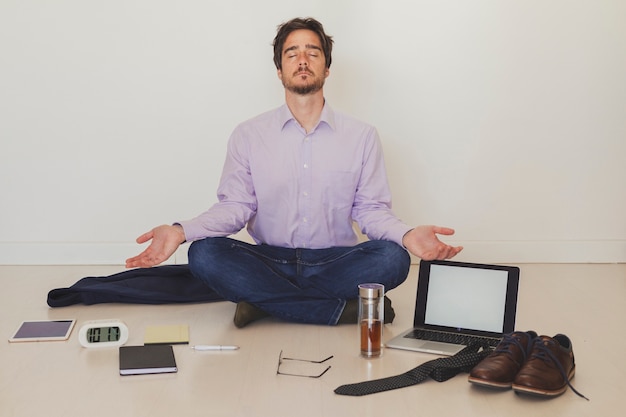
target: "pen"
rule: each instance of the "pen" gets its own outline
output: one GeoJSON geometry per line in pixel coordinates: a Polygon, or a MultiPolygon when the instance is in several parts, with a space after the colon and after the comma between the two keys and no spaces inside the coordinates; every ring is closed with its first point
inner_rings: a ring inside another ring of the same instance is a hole
{"type": "Polygon", "coordinates": [[[231,350],[235,350],[239,349],[239,346],[229,345],[197,345],[191,347],[192,349],[200,351],[212,351],[231,350]]]}

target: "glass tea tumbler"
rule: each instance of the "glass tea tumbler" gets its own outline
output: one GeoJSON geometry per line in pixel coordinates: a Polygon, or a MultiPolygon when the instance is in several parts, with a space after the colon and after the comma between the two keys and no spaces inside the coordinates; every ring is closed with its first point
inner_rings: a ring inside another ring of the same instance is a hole
{"type": "Polygon", "coordinates": [[[360,348],[361,356],[368,358],[380,357],[382,350],[382,338],[384,318],[384,285],[375,283],[367,283],[358,285],[359,291],[359,313],[358,318],[360,337],[360,348]]]}

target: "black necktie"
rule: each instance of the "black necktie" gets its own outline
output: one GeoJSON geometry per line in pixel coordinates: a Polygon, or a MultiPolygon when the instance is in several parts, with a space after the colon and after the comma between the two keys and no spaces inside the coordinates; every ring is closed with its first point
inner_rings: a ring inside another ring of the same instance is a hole
{"type": "Polygon", "coordinates": [[[450,357],[440,358],[426,362],[407,372],[399,375],[365,382],[343,385],[335,389],[335,394],[344,395],[359,396],[401,388],[417,384],[423,381],[429,377],[439,382],[446,381],[461,372],[468,372],[492,351],[486,345],[478,344],[473,344],[468,346],[456,354],[450,357]]]}

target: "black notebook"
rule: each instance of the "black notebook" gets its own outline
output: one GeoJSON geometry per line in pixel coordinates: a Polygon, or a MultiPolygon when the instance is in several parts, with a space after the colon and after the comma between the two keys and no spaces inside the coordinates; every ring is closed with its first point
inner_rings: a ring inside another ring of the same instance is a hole
{"type": "Polygon", "coordinates": [[[172,345],[145,345],[143,346],[121,346],[119,349],[119,363],[120,375],[129,375],[167,373],[177,372],[177,367],[173,350],[172,345]]]}

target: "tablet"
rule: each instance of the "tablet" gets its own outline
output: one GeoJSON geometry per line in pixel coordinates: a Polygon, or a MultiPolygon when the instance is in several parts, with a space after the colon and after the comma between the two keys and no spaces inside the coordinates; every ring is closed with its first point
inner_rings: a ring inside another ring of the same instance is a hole
{"type": "Polygon", "coordinates": [[[69,337],[75,324],[75,319],[68,319],[66,320],[52,320],[26,321],[22,322],[11,338],[9,338],[9,342],[49,341],[58,341],[67,340],[69,337]]]}

